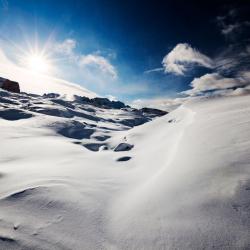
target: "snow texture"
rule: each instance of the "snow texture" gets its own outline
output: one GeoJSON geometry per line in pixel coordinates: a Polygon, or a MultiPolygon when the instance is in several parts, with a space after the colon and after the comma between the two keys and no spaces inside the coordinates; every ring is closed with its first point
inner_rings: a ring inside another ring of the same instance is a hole
{"type": "Polygon", "coordinates": [[[0,249],[57,250],[110,249],[172,249],[190,250],[207,249],[249,249],[250,209],[250,96],[217,98],[196,98],[166,115],[137,127],[131,127],[151,119],[131,110],[105,109],[62,99],[53,95],[46,97],[36,95],[16,94],[0,91],[0,216],[0,249]],[[119,147],[128,151],[114,150],[119,147]]]}

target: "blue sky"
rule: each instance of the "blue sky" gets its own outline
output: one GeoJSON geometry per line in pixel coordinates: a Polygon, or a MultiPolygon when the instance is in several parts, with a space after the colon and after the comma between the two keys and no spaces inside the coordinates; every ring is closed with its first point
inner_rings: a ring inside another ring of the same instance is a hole
{"type": "MultiPolygon", "coordinates": [[[[21,54],[27,54],[37,46],[38,51],[43,49],[53,69],[49,73],[56,77],[77,83],[101,95],[111,95],[125,101],[132,101],[138,99],[144,99],[176,97],[178,93],[193,88],[190,85],[193,80],[207,74],[218,74],[217,66],[229,58],[234,58],[238,50],[247,50],[249,36],[247,32],[248,26],[247,13],[249,5],[240,0],[237,4],[229,1],[211,1],[199,3],[182,1],[133,1],[95,0],[67,1],[27,0],[23,1],[13,0],[2,0],[0,14],[1,47],[5,54],[19,65],[20,63],[16,55],[21,54]],[[181,73],[178,64],[185,65],[185,70],[181,73]],[[186,59],[178,63],[183,52],[186,59]],[[161,64],[165,57],[165,65],[161,64]],[[167,58],[168,53],[174,52],[167,58]]],[[[235,68],[230,69],[226,68],[218,77],[230,78],[235,77],[235,68]]]]}

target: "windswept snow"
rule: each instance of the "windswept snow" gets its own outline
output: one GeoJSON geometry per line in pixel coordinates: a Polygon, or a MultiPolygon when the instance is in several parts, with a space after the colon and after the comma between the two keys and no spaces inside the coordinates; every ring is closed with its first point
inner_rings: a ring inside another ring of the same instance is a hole
{"type": "Polygon", "coordinates": [[[10,94],[1,91],[0,130],[1,145],[0,157],[0,249],[117,249],[198,249],[249,249],[250,209],[250,96],[219,98],[208,98],[194,99],[165,116],[133,128],[136,119],[142,123],[151,119],[129,109],[125,110],[104,109],[56,98],[45,98],[38,96],[10,94]]]}

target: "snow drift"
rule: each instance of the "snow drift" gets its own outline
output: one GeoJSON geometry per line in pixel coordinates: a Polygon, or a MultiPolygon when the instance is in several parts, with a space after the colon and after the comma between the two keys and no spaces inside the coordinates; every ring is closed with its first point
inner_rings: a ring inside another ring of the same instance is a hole
{"type": "Polygon", "coordinates": [[[250,97],[200,98],[189,102],[167,115],[131,129],[125,121],[144,118],[131,110],[121,110],[105,109],[71,102],[74,108],[63,105],[41,97],[19,96],[2,92],[0,120],[0,136],[1,140],[0,161],[0,249],[7,249],[186,249],[247,249],[250,243],[249,237],[250,219],[249,201],[250,195],[250,97]],[[16,116],[20,119],[8,119],[16,116]]]}

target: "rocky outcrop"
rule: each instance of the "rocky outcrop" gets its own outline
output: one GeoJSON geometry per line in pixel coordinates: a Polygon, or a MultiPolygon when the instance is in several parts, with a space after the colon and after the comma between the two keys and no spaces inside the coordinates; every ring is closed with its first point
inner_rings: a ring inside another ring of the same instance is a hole
{"type": "Polygon", "coordinates": [[[143,108],[139,110],[144,114],[145,114],[149,115],[153,117],[158,116],[162,116],[168,114],[168,112],[166,111],[161,110],[153,108],[143,108]]]}
{"type": "Polygon", "coordinates": [[[117,101],[112,101],[107,98],[98,97],[90,99],[90,98],[82,96],[76,96],[75,94],[75,100],[81,103],[88,104],[90,104],[97,107],[109,109],[120,109],[125,108],[130,106],[126,106],[123,102],[117,101]]]}
{"type": "Polygon", "coordinates": [[[20,89],[19,84],[18,82],[13,81],[3,78],[1,78],[0,81],[0,88],[1,88],[10,92],[19,93],[20,93],[20,89]]]}
{"type": "MultiPolygon", "coordinates": [[[[89,104],[100,108],[113,109],[122,109],[125,111],[129,111],[139,115],[144,114],[148,117],[152,118],[165,115],[169,112],[153,108],[144,108],[138,109],[132,108],[128,105],[126,105],[122,102],[118,101],[112,101],[107,98],[104,98],[98,97],[90,99],[90,98],[82,96],[74,96],[76,101],[83,104],[89,104]]],[[[146,122],[147,121],[139,121],[139,125],[146,122]]],[[[135,120],[132,121],[135,122],[135,120]]]]}

